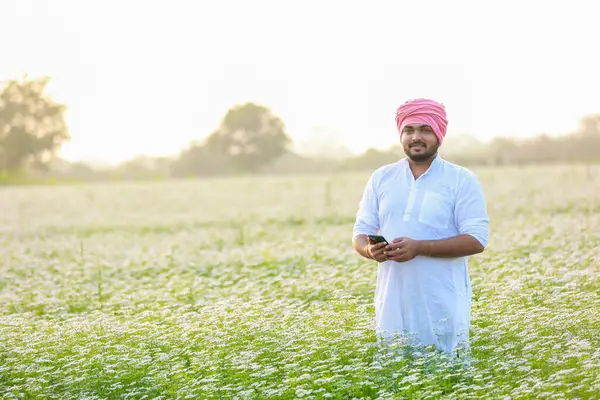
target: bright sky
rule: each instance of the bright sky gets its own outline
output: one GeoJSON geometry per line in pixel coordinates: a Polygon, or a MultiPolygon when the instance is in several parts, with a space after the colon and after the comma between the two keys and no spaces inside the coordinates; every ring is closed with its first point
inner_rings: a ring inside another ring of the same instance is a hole
{"type": "Polygon", "coordinates": [[[582,115],[600,112],[599,11],[592,1],[472,1],[281,1],[245,1],[139,0],[67,1],[1,0],[0,5],[0,80],[47,75],[52,77],[49,94],[68,106],[67,119],[72,139],[59,154],[66,159],[117,162],[139,155],[170,155],[213,132],[230,106],[252,100],[267,106],[284,121],[288,133],[299,145],[320,130],[338,134],[352,151],[359,152],[369,147],[384,148],[398,143],[393,117],[399,104],[413,97],[431,97],[446,104],[449,119],[448,136],[467,132],[486,140],[497,134],[519,136],[543,133],[565,133],[575,129],[582,115]]]}

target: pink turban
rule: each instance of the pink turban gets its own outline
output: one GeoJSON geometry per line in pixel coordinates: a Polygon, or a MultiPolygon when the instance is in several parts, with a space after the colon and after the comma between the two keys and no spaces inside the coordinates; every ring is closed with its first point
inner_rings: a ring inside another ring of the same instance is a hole
{"type": "Polygon", "coordinates": [[[396,122],[401,138],[403,128],[408,124],[412,124],[416,123],[425,124],[432,128],[441,145],[446,132],[448,122],[446,116],[445,108],[443,104],[438,103],[432,100],[420,98],[408,101],[398,108],[396,114],[396,122]]]}

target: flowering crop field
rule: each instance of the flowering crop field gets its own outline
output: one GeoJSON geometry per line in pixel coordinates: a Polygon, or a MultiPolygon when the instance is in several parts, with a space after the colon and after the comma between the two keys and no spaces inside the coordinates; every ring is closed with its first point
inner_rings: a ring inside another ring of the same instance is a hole
{"type": "Polygon", "coordinates": [[[469,259],[472,284],[471,353],[459,360],[427,351],[406,351],[383,346],[375,337],[373,299],[378,265],[354,254],[351,244],[353,218],[369,173],[330,176],[260,177],[0,188],[0,393],[2,398],[122,399],[222,399],[227,398],[378,399],[499,398],[503,399],[600,398],[600,166],[474,168],[485,190],[491,222],[490,244],[485,252],[469,259]]]}

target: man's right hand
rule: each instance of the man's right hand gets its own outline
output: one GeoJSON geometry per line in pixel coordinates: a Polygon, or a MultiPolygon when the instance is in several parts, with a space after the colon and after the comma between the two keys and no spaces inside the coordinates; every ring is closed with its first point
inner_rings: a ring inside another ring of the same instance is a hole
{"type": "Polygon", "coordinates": [[[384,242],[380,243],[372,243],[367,234],[359,234],[353,237],[353,246],[356,251],[362,256],[366,258],[375,260],[380,263],[386,261],[387,261],[387,256],[383,253],[385,248],[388,245],[384,242]]]}
{"type": "Polygon", "coordinates": [[[384,250],[387,245],[388,244],[384,242],[373,244],[372,244],[369,239],[369,243],[366,248],[366,253],[373,259],[380,263],[386,261],[387,261],[387,257],[384,253],[384,250]]]}

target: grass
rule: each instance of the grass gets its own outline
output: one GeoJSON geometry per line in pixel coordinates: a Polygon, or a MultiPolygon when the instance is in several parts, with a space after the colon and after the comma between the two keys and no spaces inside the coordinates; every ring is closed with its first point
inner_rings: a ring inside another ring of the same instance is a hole
{"type": "Polygon", "coordinates": [[[492,224],[490,244],[484,253],[469,259],[473,291],[470,363],[464,364],[421,349],[420,354],[391,351],[379,345],[373,331],[373,299],[377,267],[353,253],[350,241],[353,218],[367,175],[270,177],[56,186],[5,187],[0,193],[0,392],[3,398],[113,399],[200,398],[412,399],[465,398],[600,398],[600,190],[600,168],[589,174],[580,166],[481,169],[477,171],[485,190],[492,224]]]}

